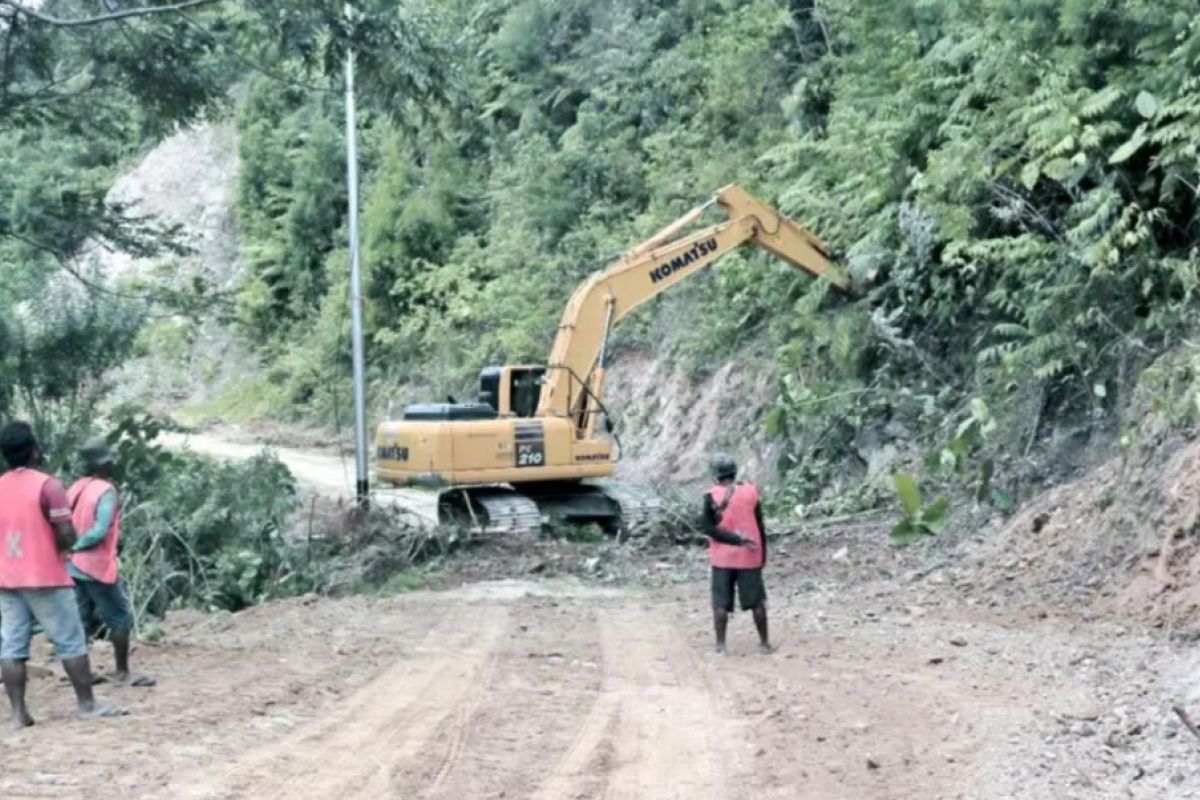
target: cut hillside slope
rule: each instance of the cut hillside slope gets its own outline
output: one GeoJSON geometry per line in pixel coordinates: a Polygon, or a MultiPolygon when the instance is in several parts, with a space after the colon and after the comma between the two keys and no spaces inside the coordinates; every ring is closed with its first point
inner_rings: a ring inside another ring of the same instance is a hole
{"type": "Polygon", "coordinates": [[[689,376],[686,370],[665,358],[646,351],[627,351],[615,358],[607,377],[607,406],[611,409],[622,447],[618,473],[625,478],[686,485],[707,482],[710,458],[718,450],[730,451],[753,479],[769,485],[777,479],[775,460],[778,456],[775,444],[765,434],[761,420],[775,400],[777,388],[774,364],[765,360],[734,357],[718,366],[710,376],[697,380],[689,376]]]}
{"type": "MultiPolygon", "coordinates": [[[[162,223],[183,225],[184,240],[196,253],[178,264],[178,271],[200,276],[219,289],[230,289],[240,276],[233,199],[238,168],[236,130],[230,122],[202,124],[179,131],[150,150],[140,162],[116,182],[108,196],[108,201],[130,205],[134,213],[156,216],[162,223]]],[[[105,253],[101,263],[109,277],[117,281],[150,277],[157,262],[137,259],[123,253],[105,253]]]]}
{"type": "Polygon", "coordinates": [[[152,283],[173,292],[193,292],[198,285],[212,301],[202,310],[200,322],[182,317],[156,316],[142,333],[138,356],[114,375],[115,401],[139,400],[166,414],[183,401],[204,401],[220,388],[240,379],[255,360],[235,337],[226,321],[232,309],[232,294],[243,279],[233,202],[238,167],[236,130],[231,122],[207,123],[179,131],[149,151],[137,165],[117,181],[109,195],[109,201],[129,204],[133,213],[155,217],[163,225],[179,225],[183,241],[193,252],[174,259],[139,259],[122,252],[100,251],[96,254],[97,266],[110,280],[131,288],[152,283]]]}

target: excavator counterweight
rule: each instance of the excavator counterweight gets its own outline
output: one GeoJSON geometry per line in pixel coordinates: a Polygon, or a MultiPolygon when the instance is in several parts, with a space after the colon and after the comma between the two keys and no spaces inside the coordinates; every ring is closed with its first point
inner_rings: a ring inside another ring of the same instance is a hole
{"type": "Polygon", "coordinates": [[[590,520],[629,529],[654,520],[661,506],[652,492],[603,480],[612,476],[616,459],[612,440],[596,430],[604,413],[603,397],[607,345],[612,328],[637,307],[697,273],[732,250],[747,244],[756,244],[796,268],[846,290],[847,279],[830,260],[827,246],[814,234],[732,184],[628,252],[616,262],[586,279],[568,299],[547,364],[484,368],[479,401],[471,404],[426,404],[408,407],[402,419],[382,422],[376,432],[377,477],[393,484],[437,487],[443,521],[457,520],[485,530],[535,530],[548,514],[570,521],[590,520]],[[714,205],[724,210],[727,220],[685,234],[714,205]]]}

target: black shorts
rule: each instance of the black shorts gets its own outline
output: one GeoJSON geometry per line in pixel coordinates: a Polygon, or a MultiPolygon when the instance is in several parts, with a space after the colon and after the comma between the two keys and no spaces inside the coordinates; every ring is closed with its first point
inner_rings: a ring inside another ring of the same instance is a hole
{"type": "Polygon", "coordinates": [[[711,591],[713,608],[730,612],[734,611],[734,600],[735,586],[742,610],[750,610],[765,602],[766,594],[761,568],[747,569],[712,567],[711,591]]]}

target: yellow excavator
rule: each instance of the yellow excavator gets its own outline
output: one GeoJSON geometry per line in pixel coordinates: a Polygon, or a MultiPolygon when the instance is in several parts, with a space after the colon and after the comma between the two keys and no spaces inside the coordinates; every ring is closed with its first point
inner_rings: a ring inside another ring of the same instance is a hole
{"type": "Polygon", "coordinates": [[[739,246],[754,243],[794,266],[845,290],[848,279],[832,264],[824,241],[733,184],[623,255],[617,262],[587,278],[573,293],[563,314],[547,364],[488,367],[481,370],[479,402],[408,405],[401,419],[382,422],[375,433],[377,478],[395,485],[437,487],[440,521],[464,523],[485,531],[538,530],[549,515],[568,522],[594,521],[613,529],[634,530],[657,519],[663,510],[653,490],[611,481],[615,463],[611,421],[602,403],[609,336],[614,326],[637,307],[688,278],[739,246]],[[728,220],[684,234],[714,204],[724,210],[728,220]]]}

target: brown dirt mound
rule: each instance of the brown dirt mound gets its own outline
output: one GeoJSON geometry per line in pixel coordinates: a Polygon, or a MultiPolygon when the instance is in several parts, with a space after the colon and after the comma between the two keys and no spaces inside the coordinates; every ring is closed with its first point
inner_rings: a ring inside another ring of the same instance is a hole
{"type": "Polygon", "coordinates": [[[964,546],[978,570],[977,583],[1010,601],[1029,603],[1049,601],[1091,611],[1100,615],[1113,614],[1183,633],[1200,632],[1200,443],[1181,438],[1143,451],[1130,451],[1114,457],[1080,478],[1055,486],[1024,505],[1013,517],[964,546]]]}

